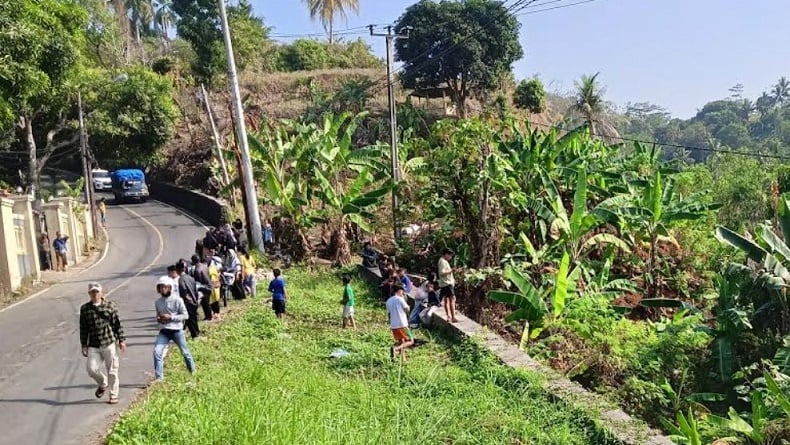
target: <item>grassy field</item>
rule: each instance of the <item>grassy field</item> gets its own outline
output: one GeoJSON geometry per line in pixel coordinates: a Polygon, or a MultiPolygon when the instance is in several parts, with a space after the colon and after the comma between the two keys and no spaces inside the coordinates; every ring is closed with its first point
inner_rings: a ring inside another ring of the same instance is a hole
{"type": "Polygon", "coordinates": [[[286,274],[291,298],[289,304],[290,318],[283,327],[260,300],[245,303],[221,325],[211,327],[206,340],[191,345],[199,369],[194,379],[187,374],[176,348],[172,349],[165,370],[167,381],[154,387],[118,422],[107,443],[113,444],[417,444],[609,444],[581,413],[548,400],[537,384],[539,377],[507,369],[471,343],[453,345],[443,338],[421,330],[417,336],[429,342],[409,352],[406,363],[389,363],[388,350],[391,340],[383,307],[370,297],[371,292],[356,281],[359,304],[357,311],[359,331],[340,329],[340,280],[333,274],[316,275],[294,270],[286,274]],[[343,348],[351,354],[335,360],[327,357],[336,348],[343,348]]]}

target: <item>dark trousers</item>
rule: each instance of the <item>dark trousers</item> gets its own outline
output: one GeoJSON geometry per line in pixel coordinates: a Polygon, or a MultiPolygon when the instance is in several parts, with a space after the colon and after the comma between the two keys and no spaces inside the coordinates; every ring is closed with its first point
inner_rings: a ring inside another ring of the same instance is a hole
{"type": "Polygon", "coordinates": [[[185,303],[189,317],[185,324],[187,329],[190,333],[191,338],[196,338],[199,336],[200,332],[198,324],[198,305],[185,301],[185,303]]]}
{"type": "Polygon", "coordinates": [[[207,295],[202,297],[200,301],[201,305],[204,315],[204,320],[212,320],[212,311],[211,306],[209,300],[210,297],[211,296],[207,295]]]}
{"type": "Polygon", "coordinates": [[[220,314],[220,302],[215,302],[210,304],[211,309],[214,315],[215,314],[220,314]]]}
{"type": "Polygon", "coordinates": [[[42,269],[42,271],[51,269],[51,257],[50,252],[41,250],[43,251],[39,251],[41,271],[42,269]]]}

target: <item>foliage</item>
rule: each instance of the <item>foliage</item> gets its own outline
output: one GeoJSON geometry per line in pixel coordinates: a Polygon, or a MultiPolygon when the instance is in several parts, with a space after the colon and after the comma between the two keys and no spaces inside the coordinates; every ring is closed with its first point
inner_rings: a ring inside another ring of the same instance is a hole
{"type": "Polygon", "coordinates": [[[303,0],[309,10],[311,19],[320,21],[328,35],[330,44],[334,43],[334,26],[336,17],[347,20],[347,9],[357,13],[359,12],[359,0],[303,0]]]}
{"type": "Polygon", "coordinates": [[[592,75],[583,75],[579,81],[575,83],[576,91],[575,102],[569,111],[576,113],[582,117],[584,122],[589,128],[592,135],[605,138],[613,137],[617,137],[620,135],[608,118],[609,108],[603,97],[606,89],[598,83],[598,77],[599,73],[592,75]]]}
{"type": "Polygon", "coordinates": [[[339,115],[325,114],[320,124],[290,121],[282,121],[250,136],[255,175],[266,191],[270,203],[278,207],[280,216],[291,222],[296,233],[297,259],[302,259],[310,248],[305,232],[316,223],[328,224],[332,233],[333,258],[340,264],[346,264],[351,260],[347,237],[347,225],[351,224],[370,233],[369,221],[373,219],[370,208],[377,206],[390,187],[384,182],[382,172],[387,172],[387,166],[381,162],[382,150],[377,146],[359,148],[353,147],[353,134],[364,115],[352,115],[347,113],[339,115]],[[313,207],[314,201],[320,202],[320,207],[313,207]]]}
{"type": "Polygon", "coordinates": [[[291,43],[278,46],[275,50],[273,66],[273,71],[305,71],[335,68],[382,68],[382,61],[373,55],[367,43],[360,39],[346,43],[342,42],[331,44],[311,39],[298,39],[291,43]]]}
{"type": "Polygon", "coordinates": [[[466,117],[466,100],[498,87],[501,79],[510,72],[512,63],[522,57],[523,53],[518,36],[519,22],[502,3],[491,0],[469,0],[461,2],[445,0],[438,2],[422,0],[406,9],[395,26],[396,30],[411,27],[409,39],[400,39],[395,42],[396,58],[404,64],[400,77],[403,86],[410,89],[420,89],[448,87],[461,117],[466,117]]]}
{"type": "MultiPolygon", "coordinates": [[[[227,69],[226,52],[222,35],[218,3],[213,0],[172,0],[172,11],[177,15],[176,28],[179,36],[190,43],[196,55],[192,68],[197,80],[209,86],[213,85],[215,78],[227,69]]],[[[269,29],[265,26],[262,19],[254,15],[251,4],[245,0],[241,0],[237,6],[229,6],[227,10],[228,20],[234,45],[234,58],[240,70],[251,64],[259,63],[263,53],[267,50],[269,29]]]]}
{"type": "Polygon", "coordinates": [[[285,272],[291,297],[287,325],[280,324],[268,308],[261,305],[234,306],[225,322],[207,327],[206,341],[190,344],[191,352],[201,367],[196,377],[189,377],[176,353],[169,356],[166,365],[167,381],[157,386],[116,424],[107,442],[111,444],[196,442],[209,444],[322,443],[368,444],[373,430],[377,441],[384,443],[434,443],[443,442],[488,444],[517,443],[544,444],[611,444],[584,413],[551,401],[540,388],[540,375],[509,369],[471,342],[449,346],[446,338],[425,331],[427,344],[407,351],[407,361],[402,365],[388,363],[387,348],[392,344],[385,313],[376,299],[377,292],[356,280],[358,332],[339,331],[337,302],[343,288],[337,275],[292,269],[285,272]],[[350,352],[348,356],[335,359],[324,358],[338,347],[350,352]],[[447,418],[447,411],[464,414],[447,418]],[[195,384],[201,391],[184,390],[195,384]],[[443,428],[425,427],[442,422],[443,428]]]}
{"type": "Polygon", "coordinates": [[[89,111],[87,123],[91,146],[97,159],[104,165],[111,167],[120,167],[132,165],[144,166],[150,163],[159,149],[163,148],[173,135],[178,115],[173,99],[171,84],[168,80],[144,68],[135,68],[125,71],[122,81],[112,81],[110,72],[99,70],[86,72],[83,78],[86,85],[85,106],[89,111]]]}
{"type": "Polygon", "coordinates": [[[543,84],[539,79],[523,80],[518,84],[514,93],[513,102],[518,108],[525,109],[532,113],[542,113],[546,107],[546,94],[543,84]]]}

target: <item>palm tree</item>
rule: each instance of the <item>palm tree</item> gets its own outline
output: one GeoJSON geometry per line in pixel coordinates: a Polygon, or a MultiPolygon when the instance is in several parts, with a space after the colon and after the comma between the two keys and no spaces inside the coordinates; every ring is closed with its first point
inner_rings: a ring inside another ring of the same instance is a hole
{"type": "Polygon", "coordinates": [[[585,123],[590,129],[591,135],[599,137],[603,139],[612,138],[618,138],[619,134],[609,119],[605,101],[602,96],[605,92],[605,88],[599,84],[597,79],[600,72],[591,76],[587,75],[583,75],[579,81],[575,82],[576,90],[576,95],[575,102],[571,107],[571,111],[580,114],[583,118],[585,123]]]}
{"type": "Polygon", "coordinates": [[[775,99],[771,94],[770,96],[767,92],[763,92],[761,96],[757,100],[755,105],[757,110],[762,117],[764,115],[774,107],[775,103],[775,99]]]}
{"type": "Polygon", "coordinates": [[[359,0],[303,0],[307,5],[310,12],[310,16],[312,20],[320,20],[325,30],[329,36],[329,44],[333,43],[334,39],[333,30],[336,14],[345,21],[347,18],[347,8],[356,13],[359,13],[359,0]]]}
{"type": "Polygon", "coordinates": [[[783,76],[779,80],[777,84],[773,87],[772,93],[774,100],[777,105],[781,106],[790,100],[790,80],[783,76]]]}
{"type": "Polygon", "coordinates": [[[154,8],[151,0],[126,0],[126,4],[128,8],[130,17],[130,22],[134,32],[135,40],[138,45],[141,43],[141,34],[148,34],[154,19],[154,8]]]}

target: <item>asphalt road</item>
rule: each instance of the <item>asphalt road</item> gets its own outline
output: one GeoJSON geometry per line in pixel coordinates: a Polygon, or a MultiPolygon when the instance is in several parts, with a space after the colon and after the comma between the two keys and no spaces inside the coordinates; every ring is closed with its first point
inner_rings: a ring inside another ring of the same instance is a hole
{"type": "Polygon", "coordinates": [[[156,278],[165,273],[166,266],[180,257],[189,258],[194,248],[194,240],[204,232],[201,226],[177,210],[157,202],[108,207],[109,248],[106,255],[95,266],[33,298],[0,312],[0,438],[0,444],[18,445],[87,444],[106,434],[111,421],[129,405],[138,391],[145,386],[152,376],[152,350],[156,328],[154,308],[156,278]],[[120,404],[112,406],[94,398],[95,382],[87,375],[85,359],[81,356],[78,326],[79,307],[88,300],[87,285],[90,281],[100,281],[109,299],[119,305],[122,324],[126,333],[128,349],[121,357],[120,372],[120,404]]]}

